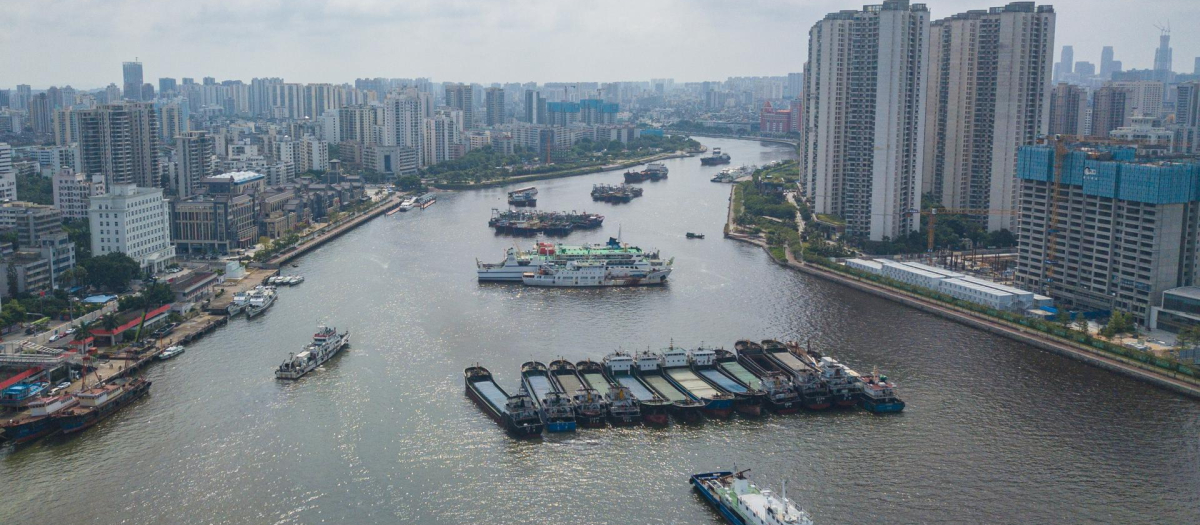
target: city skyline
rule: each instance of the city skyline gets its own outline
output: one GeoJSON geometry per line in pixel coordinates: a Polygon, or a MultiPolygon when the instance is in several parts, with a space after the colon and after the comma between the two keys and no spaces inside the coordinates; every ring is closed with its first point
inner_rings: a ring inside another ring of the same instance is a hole
{"type": "MultiPolygon", "coordinates": [[[[671,78],[681,81],[717,80],[739,76],[776,76],[801,70],[807,51],[807,28],[830,12],[860,9],[865,2],[837,1],[761,3],[732,7],[711,2],[606,3],[602,5],[565,5],[536,1],[516,5],[475,2],[396,4],[366,0],[340,2],[336,8],[323,1],[245,4],[226,0],[179,5],[130,0],[94,5],[68,2],[8,5],[5,9],[10,25],[0,36],[7,52],[0,61],[9,85],[30,84],[36,89],[69,84],[84,90],[122,83],[121,62],[142,61],[147,83],[162,77],[212,77],[247,81],[255,76],[278,76],[298,83],[347,82],[360,77],[429,77],[440,81],[489,82],[636,80],[671,78]]],[[[1063,44],[1075,47],[1075,60],[1099,63],[1102,46],[1113,46],[1125,69],[1151,69],[1159,32],[1153,25],[1173,23],[1174,70],[1188,74],[1200,50],[1200,37],[1182,30],[1184,21],[1200,15],[1200,4],[1178,0],[1153,2],[1130,12],[1115,0],[1088,1],[1074,0],[1052,3],[1059,16],[1055,45],[1056,57],[1063,44]]],[[[986,9],[996,3],[960,0],[927,1],[933,21],[972,9],[986,9]]]]}

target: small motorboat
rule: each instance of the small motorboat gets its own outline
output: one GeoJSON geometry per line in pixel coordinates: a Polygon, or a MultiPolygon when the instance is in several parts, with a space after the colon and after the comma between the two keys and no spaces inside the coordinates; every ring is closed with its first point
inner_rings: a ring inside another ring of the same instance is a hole
{"type": "Polygon", "coordinates": [[[162,352],[156,356],[158,360],[168,360],[178,356],[183,353],[184,353],[185,349],[184,347],[179,345],[169,347],[162,352]]]}
{"type": "Polygon", "coordinates": [[[703,239],[705,238],[704,234],[700,233],[687,232],[686,236],[687,238],[692,239],[703,239]]]}

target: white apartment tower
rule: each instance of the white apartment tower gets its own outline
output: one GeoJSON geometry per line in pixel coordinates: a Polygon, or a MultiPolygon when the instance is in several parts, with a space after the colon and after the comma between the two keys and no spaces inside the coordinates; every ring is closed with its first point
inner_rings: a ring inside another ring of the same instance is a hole
{"type": "Polygon", "coordinates": [[[1019,183],[1015,175],[1018,150],[1046,132],[1049,126],[1055,14],[1051,5],[1036,6],[1033,2],[1014,2],[1001,7],[958,14],[931,24],[925,124],[924,171],[925,190],[940,196],[940,202],[947,208],[993,210],[993,214],[979,213],[979,219],[991,231],[1003,229],[1015,230],[1019,183]]]}
{"type": "Polygon", "coordinates": [[[12,149],[10,145],[6,143],[0,143],[0,202],[14,200],[17,198],[16,191],[16,178],[15,171],[12,164],[12,149]]]}
{"type": "Polygon", "coordinates": [[[390,95],[385,101],[384,112],[384,136],[382,141],[384,146],[400,146],[412,148],[417,151],[419,160],[424,143],[423,136],[424,132],[422,100],[413,89],[408,92],[390,95]]]}
{"type": "Polygon", "coordinates": [[[111,187],[108,193],[91,197],[88,216],[92,251],[96,257],[115,252],[124,253],[139,263],[145,271],[158,272],[170,265],[175,257],[175,249],[170,240],[170,211],[162,189],[140,187],[129,184],[118,184],[111,187]]]}
{"type": "Polygon", "coordinates": [[[801,175],[806,194],[817,213],[838,215],[847,221],[847,234],[876,241],[903,236],[918,229],[918,220],[907,212],[920,206],[925,105],[924,81],[927,73],[929,13],[924,4],[911,4],[906,0],[887,0],[881,5],[867,6],[861,11],[843,11],[830,14],[810,28],[808,61],[805,66],[801,156],[801,175]]]}
{"type": "Polygon", "coordinates": [[[218,174],[218,162],[214,137],[206,131],[189,131],[175,138],[178,144],[178,175],[171,183],[171,188],[177,197],[184,199],[190,198],[199,192],[202,180],[218,174]]]}

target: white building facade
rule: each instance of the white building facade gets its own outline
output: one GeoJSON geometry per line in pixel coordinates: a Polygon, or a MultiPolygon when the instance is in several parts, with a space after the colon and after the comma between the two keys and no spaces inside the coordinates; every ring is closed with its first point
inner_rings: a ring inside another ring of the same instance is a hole
{"type": "Polygon", "coordinates": [[[138,262],[143,269],[149,272],[158,272],[169,266],[175,258],[175,249],[170,240],[170,213],[168,203],[160,188],[148,188],[125,184],[112,185],[106,194],[91,197],[88,217],[91,234],[91,247],[94,256],[102,256],[109,253],[122,252],[138,262]]]}

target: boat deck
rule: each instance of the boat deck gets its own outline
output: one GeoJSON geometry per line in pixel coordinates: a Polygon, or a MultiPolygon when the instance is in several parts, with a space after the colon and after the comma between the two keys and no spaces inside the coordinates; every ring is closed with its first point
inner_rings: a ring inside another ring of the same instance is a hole
{"type": "Polygon", "coordinates": [[[601,373],[582,373],[583,380],[592,388],[598,392],[602,397],[608,394],[610,390],[608,382],[601,373]]]}
{"type": "Polygon", "coordinates": [[[553,392],[557,391],[545,375],[531,375],[533,374],[525,376],[532,390],[531,394],[540,402],[544,399],[547,394],[553,392]]]}
{"type": "Polygon", "coordinates": [[[659,392],[669,400],[673,402],[680,401],[686,401],[690,399],[667,381],[664,377],[657,375],[649,375],[642,377],[649,385],[659,392]]]}
{"type": "Polygon", "coordinates": [[[584,386],[574,374],[557,374],[555,377],[565,393],[572,394],[584,386]]]}
{"type": "Polygon", "coordinates": [[[504,413],[508,396],[501,390],[497,384],[492,381],[478,381],[473,383],[480,394],[484,396],[488,402],[498,409],[499,412],[504,413]]]}
{"type": "Polygon", "coordinates": [[[622,385],[630,389],[632,394],[640,401],[652,401],[655,397],[654,393],[649,390],[639,381],[635,377],[628,375],[618,375],[615,379],[622,385]]]}
{"type": "Polygon", "coordinates": [[[790,353],[786,352],[772,352],[768,354],[784,364],[793,371],[802,371],[807,370],[810,368],[798,358],[790,353]]]}
{"type": "Polygon", "coordinates": [[[754,389],[759,390],[762,388],[760,379],[736,361],[719,363],[722,368],[740,381],[754,389]]]}
{"type": "Polygon", "coordinates": [[[692,370],[685,368],[672,368],[665,371],[677,382],[694,395],[703,398],[711,399],[721,393],[698,376],[692,370]]]}
{"type": "Polygon", "coordinates": [[[706,378],[728,392],[735,393],[743,393],[748,392],[746,388],[737,382],[721,373],[718,369],[704,369],[699,372],[704,378],[706,378]]]}

